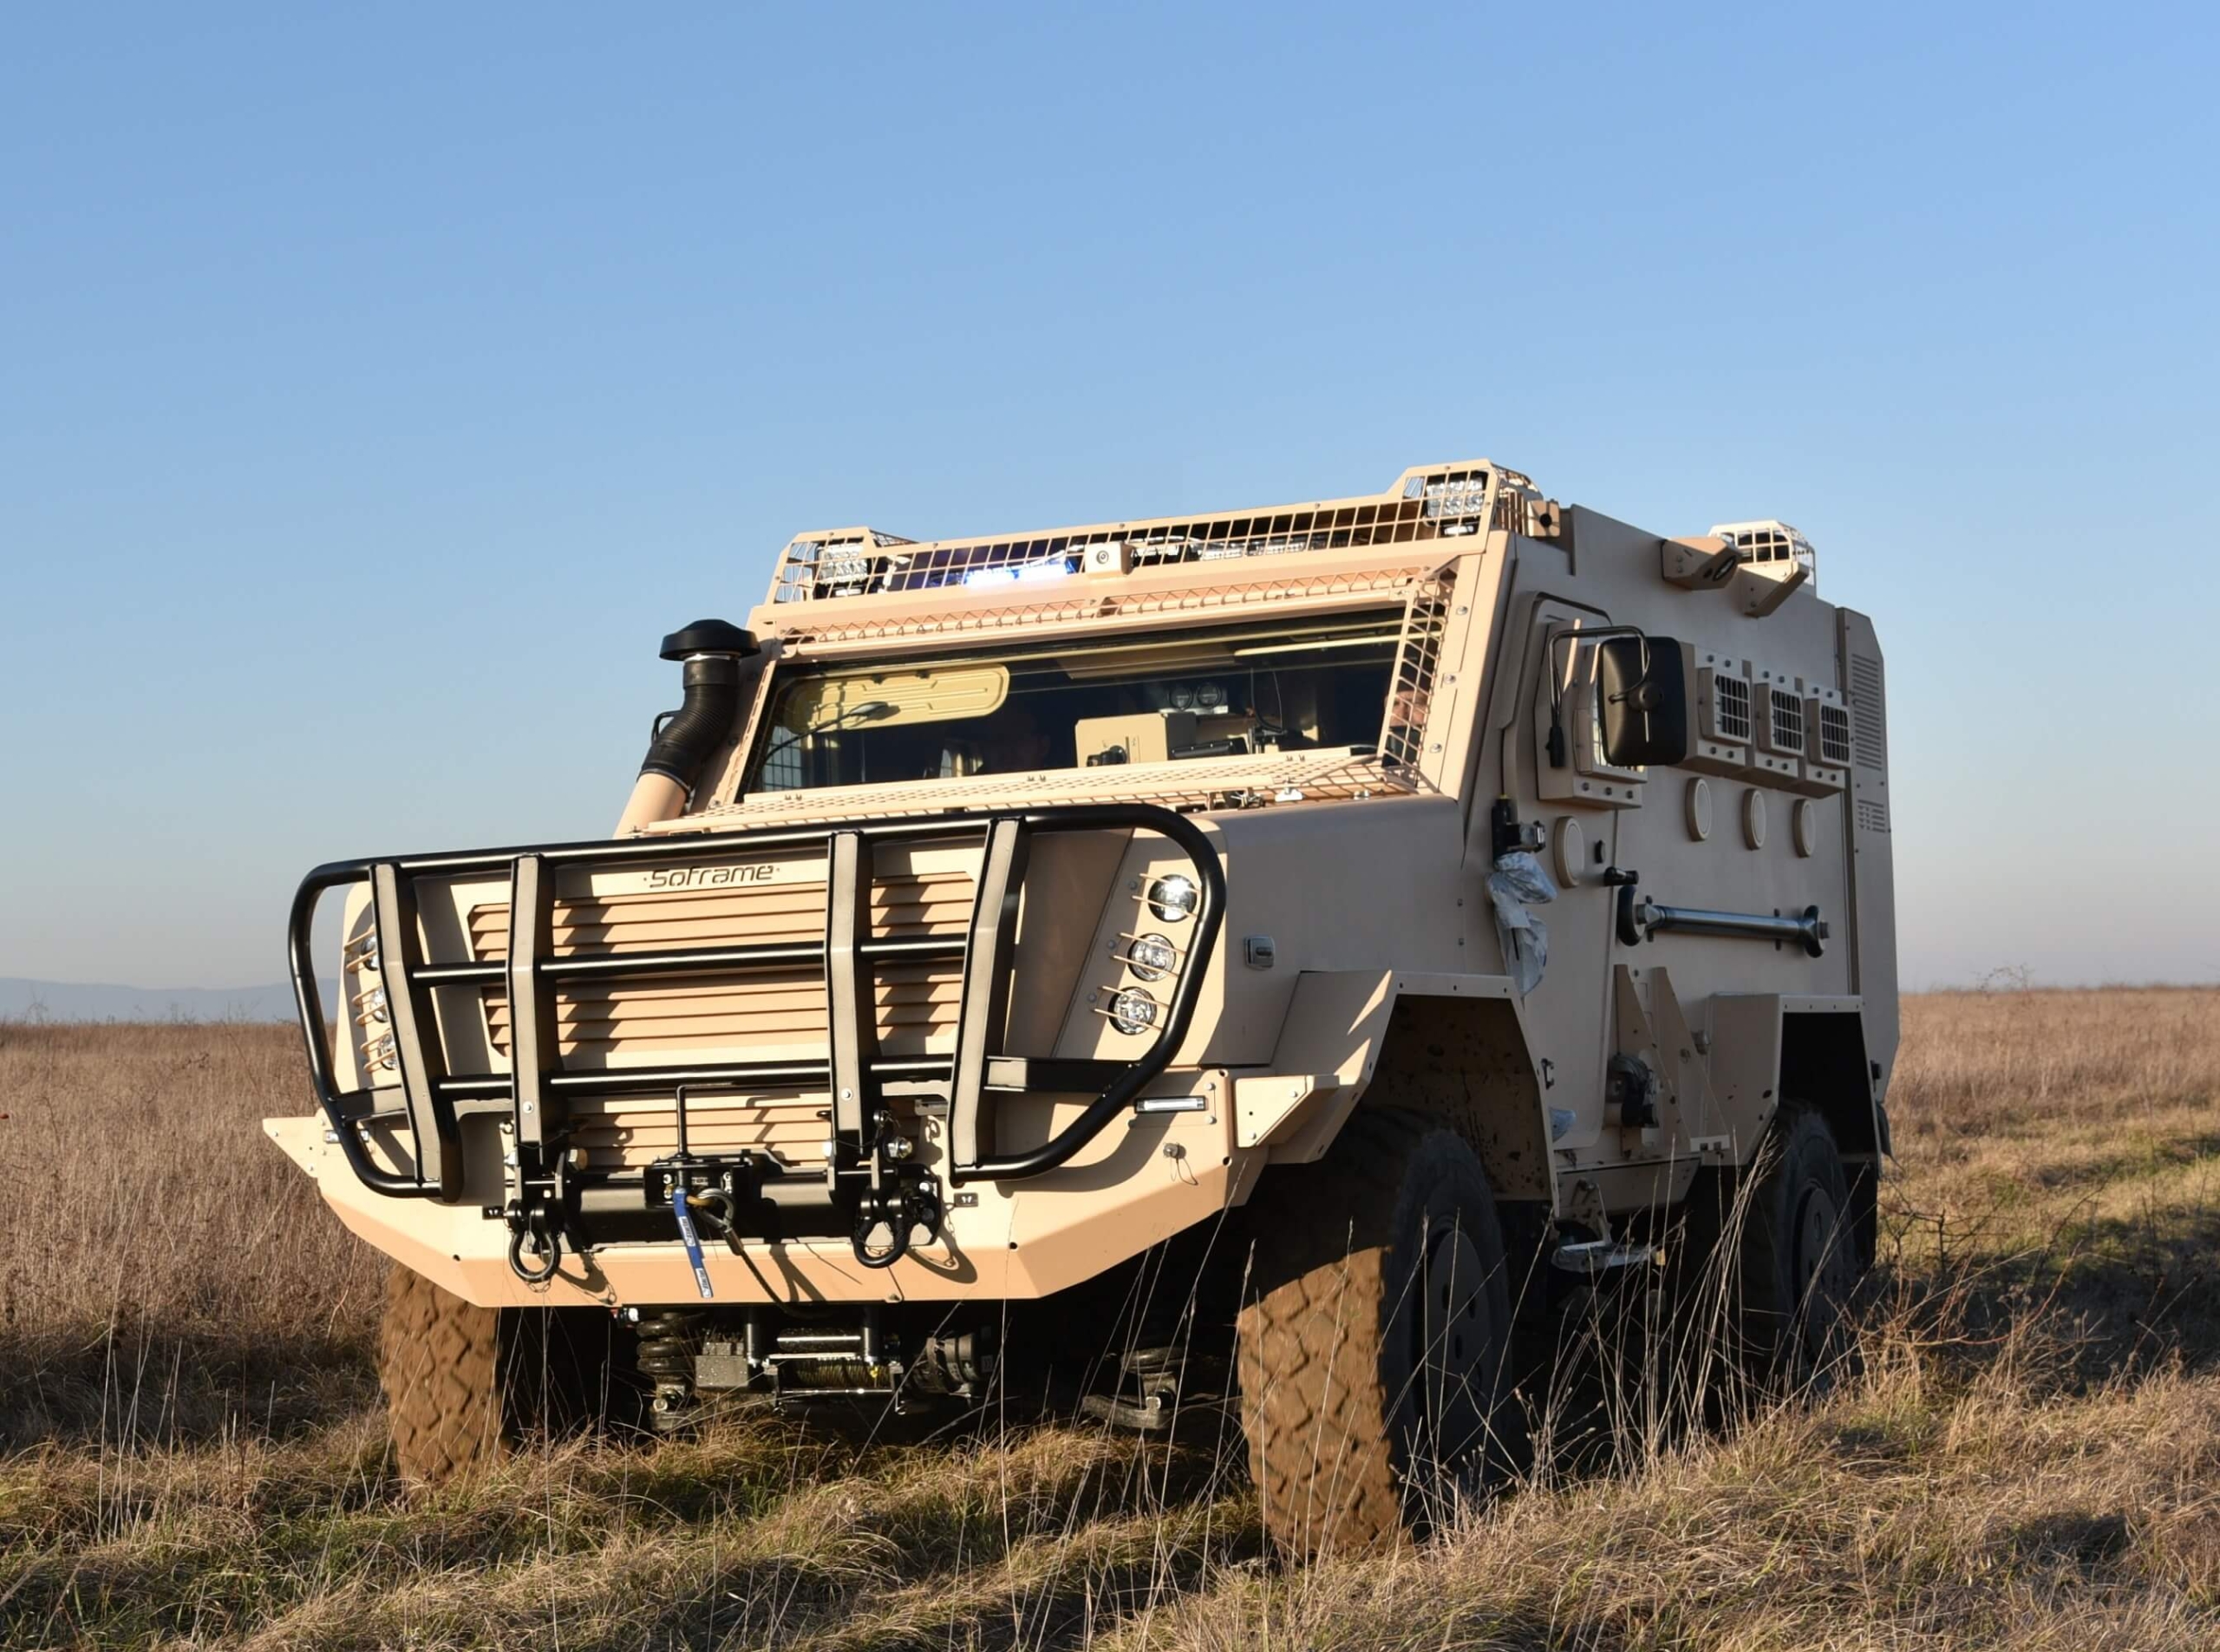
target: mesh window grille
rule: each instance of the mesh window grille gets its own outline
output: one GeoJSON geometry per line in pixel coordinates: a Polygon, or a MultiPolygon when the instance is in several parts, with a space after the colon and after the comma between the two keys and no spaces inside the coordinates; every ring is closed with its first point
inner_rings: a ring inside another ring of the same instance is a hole
{"type": "Polygon", "coordinates": [[[1835,767],[1847,767],[1851,758],[1851,719],[1847,709],[1830,704],[1818,706],[1819,754],[1822,761],[1835,767]]]}
{"type": "Polygon", "coordinates": [[[1715,675],[1712,679],[1714,723],[1717,736],[1723,740],[1747,742],[1752,737],[1751,686],[1746,680],[1715,675]]]}
{"type": "Polygon", "coordinates": [[[1443,643],[1453,583],[1453,564],[1429,575],[1414,588],[1391,682],[1391,693],[1381,743],[1381,756],[1390,764],[1415,767],[1424,748],[1424,735],[1443,643]]]}
{"type": "Polygon", "coordinates": [[[1771,690],[1772,748],[1781,752],[1801,753],[1804,748],[1805,720],[1803,702],[1799,696],[1789,691],[1775,688],[1771,690]]]}
{"type": "MultiPolygon", "coordinates": [[[[1494,475],[1486,468],[1467,467],[1411,475],[1399,497],[1322,503],[1306,508],[1120,525],[990,539],[917,542],[870,529],[796,539],[785,547],[774,598],[784,602],[972,585],[1047,583],[1078,573],[1088,546],[1121,544],[1130,548],[1135,569],[1453,538],[1478,533],[1491,524],[1490,502],[1494,475]]],[[[1492,524],[1519,532],[1528,527],[1524,479],[1506,473],[1492,524]]]]}

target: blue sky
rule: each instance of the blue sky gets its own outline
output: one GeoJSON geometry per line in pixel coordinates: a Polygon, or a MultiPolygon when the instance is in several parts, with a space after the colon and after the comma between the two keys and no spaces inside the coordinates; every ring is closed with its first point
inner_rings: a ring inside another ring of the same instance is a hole
{"type": "Polygon", "coordinates": [[[1876,614],[1890,660],[1903,963],[1913,983],[1957,983],[2015,964],[2047,981],[2220,978],[2220,696],[2200,632],[2215,604],[2220,41],[2210,8],[1770,8],[1693,16],[1648,8],[942,9],[17,7],[0,27],[0,974],[219,987],[272,979],[290,886],[318,859],[605,832],[672,682],[655,640],[697,614],[740,617],[793,530],[860,521],[922,537],[1373,491],[1409,463],[1485,454],[1530,471],[1549,492],[1668,532],[1779,514],[1818,542],[1824,593],[1876,614]]]}

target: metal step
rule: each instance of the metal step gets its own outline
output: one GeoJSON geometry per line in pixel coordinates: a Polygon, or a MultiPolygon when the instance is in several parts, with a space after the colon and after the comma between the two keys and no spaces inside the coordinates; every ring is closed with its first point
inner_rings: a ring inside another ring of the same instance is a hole
{"type": "Polygon", "coordinates": [[[1590,1279],[1624,1268],[1655,1264],[1662,1255],[1658,1247],[1651,1244],[1592,1240],[1560,1244],[1551,1256],[1551,1266],[1560,1270],[1590,1279]]]}

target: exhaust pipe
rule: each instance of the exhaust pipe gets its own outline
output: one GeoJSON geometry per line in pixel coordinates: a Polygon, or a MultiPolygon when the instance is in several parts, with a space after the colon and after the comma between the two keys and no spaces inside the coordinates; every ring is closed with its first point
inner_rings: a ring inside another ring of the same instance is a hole
{"type": "Polygon", "coordinates": [[[635,788],[615,831],[619,837],[635,834],[645,826],[676,816],[685,808],[700,780],[706,760],[731,732],[741,700],[744,673],[741,662],[760,653],[753,634],[721,620],[703,619],[663,638],[659,657],[682,663],[683,695],[679,708],[657,717],[635,788]]]}

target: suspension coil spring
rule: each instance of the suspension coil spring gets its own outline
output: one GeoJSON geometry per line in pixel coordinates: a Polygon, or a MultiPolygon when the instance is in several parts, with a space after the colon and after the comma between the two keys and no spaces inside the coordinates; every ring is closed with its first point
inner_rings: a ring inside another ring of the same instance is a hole
{"type": "Polygon", "coordinates": [[[685,1426],[695,1402],[695,1362],[703,1316],[675,1309],[647,1311],[634,1322],[637,1342],[635,1366],[653,1385],[651,1421],[659,1431],[674,1431],[685,1426]]]}

